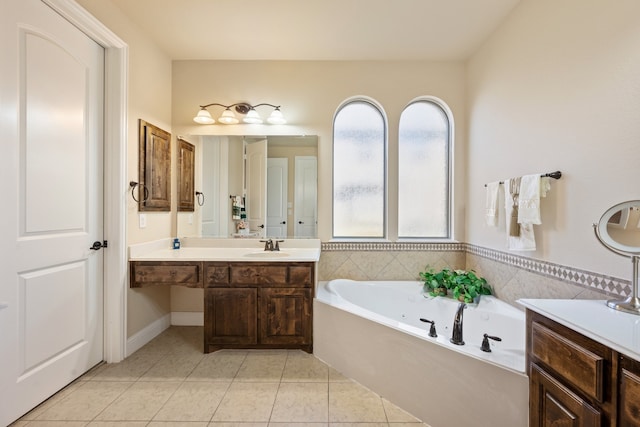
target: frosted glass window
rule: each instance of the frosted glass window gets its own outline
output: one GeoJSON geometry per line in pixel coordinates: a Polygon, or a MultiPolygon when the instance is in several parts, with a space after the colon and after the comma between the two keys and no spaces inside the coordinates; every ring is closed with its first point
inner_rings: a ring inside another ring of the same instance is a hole
{"type": "Polygon", "coordinates": [[[441,106],[431,101],[421,100],[411,103],[401,114],[399,125],[399,160],[398,225],[398,238],[450,238],[449,185],[450,145],[450,124],[447,115],[441,106]]]}
{"type": "Polygon", "coordinates": [[[365,101],[352,101],[341,108],[334,119],[333,152],[333,237],[376,238],[385,237],[385,211],[386,189],[385,177],[386,165],[386,133],[385,122],[382,112],[372,103],[365,101]]]}

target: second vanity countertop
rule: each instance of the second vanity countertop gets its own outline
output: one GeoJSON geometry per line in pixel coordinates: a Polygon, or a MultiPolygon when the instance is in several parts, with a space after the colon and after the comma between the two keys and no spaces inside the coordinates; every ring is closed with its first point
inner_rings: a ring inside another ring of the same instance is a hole
{"type": "Polygon", "coordinates": [[[320,239],[287,239],[279,243],[281,251],[264,251],[264,243],[256,239],[233,239],[183,238],[181,242],[181,248],[176,250],[171,248],[172,239],[167,239],[136,245],[129,246],[129,261],[222,261],[245,262],[318,262],[320,255],[320,239]]]}
{"type": "Polygon", "coordinates": [[[517,302],[528,309],[545,316],[586,336],[636,360],[640,362],[640,316],[609,308],[604,300],[573,300],[551,299],[521,299],[517,302]]]}

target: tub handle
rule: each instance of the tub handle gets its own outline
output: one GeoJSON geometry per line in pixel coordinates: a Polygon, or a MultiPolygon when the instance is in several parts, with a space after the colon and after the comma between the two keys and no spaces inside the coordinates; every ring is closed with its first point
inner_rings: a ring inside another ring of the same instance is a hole
{"type": "Polygon", "coordinates": [[[430,337],[434,337],[435,338],[438,336],[436,330],[435,321],[428,320],[424,318],[420,318],[419,320],[426,323],[430,323],[431,324],[429,334],[430,337]]]}
{"type": "Polygon", "coordinates": [[[489,336],[489,335],[485,333],[484,336],[481,346],[481,350],[485,352],[491,352],[491,349],[489,343],[489,339],[496,341],[502,341],[502,339],[496,336],[489,336]]]}

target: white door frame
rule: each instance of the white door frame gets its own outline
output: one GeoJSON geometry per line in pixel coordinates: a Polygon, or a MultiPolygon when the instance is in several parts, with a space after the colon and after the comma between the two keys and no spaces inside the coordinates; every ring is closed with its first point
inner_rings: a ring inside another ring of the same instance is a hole
{"type": "Polygon", "coordinates": [[[127,114],[128,52],[128,45],[73,0],[42,0],[62,16],[85,33],[105,49],[104,164],[104,237],[110,244],[104,255],[104,360],[109,363],[115,363],[124,359],[126,348],[126,300],[127,278],[126,223],[126,199],[128,192],[125,173],[126,169],[127,114]]]}

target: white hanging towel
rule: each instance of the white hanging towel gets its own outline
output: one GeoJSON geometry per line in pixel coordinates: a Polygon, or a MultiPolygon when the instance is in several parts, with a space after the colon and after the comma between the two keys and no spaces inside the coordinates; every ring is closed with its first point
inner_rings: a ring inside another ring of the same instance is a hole
{"type": "Polygon", "coordinates": [[[485,207],[485,221],[488,226],[494,226],[494,227],[498,225],[498,198],[500,185],[501,184],[497,181],[490,183],[486,185],[485,207]]]}
{"type": "Polygon", "coordinates": [[[541,224],[540,201],[541,197],[545,197],[550,188],[549,177],[541,177],[539,173],[534,175],[524,175],[521,180],[519,196],[518,217],[518,223],[523,224],[541,224]]]}
{"type": "Polygon", "coordinates": [[[511,189],[512,179],[507,179],[504,184],[505,198],[505,210],[507,243],[507,247],[509,250],[532,251],[536,250],[535,236],[534,235],[533,224],[528,223],[520,224],[520,229],[518,234],[514,236],[510,234],[517,234],[512,232],[511,228],[514,226],[514,222],[510,221],[513,209],[513,195],[511,189]]]}

